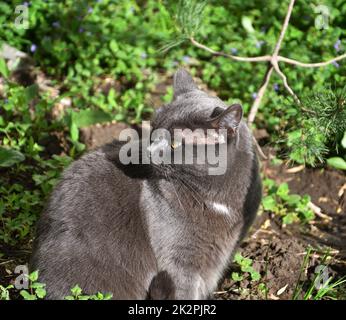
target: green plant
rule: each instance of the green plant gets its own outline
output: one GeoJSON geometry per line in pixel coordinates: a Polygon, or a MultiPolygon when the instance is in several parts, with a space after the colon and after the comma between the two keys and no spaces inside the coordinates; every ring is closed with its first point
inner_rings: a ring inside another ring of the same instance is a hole
{"type": "Polygon", "coordinates": [[[344,284],[346,283],[346,277],[342,277],[335,280],[333,276],[328,276],[328,265],[327,261],[330,257],[329,252],[324,253],[320,262],[321,267],[316,273],[316,269],[312,280],[308,283],[305,281],[301,282],[302,275],[307,268],[312,255],[315,251],[312,247],[308,247],[301,267],[299,276],[296,285],[295,289],[292,296],[292,300],[296,300],[300,299],[307,300],[335,299],[336,299],[338,289],[344,284]],[[307,287],[304,293],[304,288],[307,284],[307,287]]]}
{"type": "Polygon", "coordinates": [[[306,195],[302,196],[295,194],[289,194],[289,188],[287,183],[283,183],[277,186],[273,180],[266,178],[263,183],[267,194],[262,200],[263,209],[267,211],[272,212],[277,215],[282,219],[282,224],[290,224],[294,222],[307,222],[315,218],[313,211],[309,207],[310,200],[310,196],[306,195]]]}
{"type": "MultiPolygon", "coordinates": [[[[38,271],[34,271],[27,276],[28,280],[28,289],[20,291],[20,294],[24,300],[37,300],[44,299],[46,295],[46,285],[37,281],[38,279],[39,273],[38,271]]],[[[102,294],[104,293],[98,292],[93,295],[86,295],[82,294],[82,289],[77,285],[71,289],[71,295],[65,297],[65,300],[109,300],[113,297],[111,293],[102,294]]],[[[14,286],[10,285],[6,287],[0,285],[0,300],[10,300],[10,292],[14,290],[14,286]]]]}
{"type": "MultiPolygon", "coordinates": [[[[237,56],[238,49],[234,47],[229,50],[219,50],[216,41],[209,46],[196,41],[195,36],[198,30],[199,37],[205,37],[202,21],[203,13],[205,7],[204,3],[197,8],[196,1],[188,0],[179,1],[177,24],[182,38],[189,40],[195,46],[221,59],[229,59],[244,63],[267,62],[267,71],[260,71],[265,75],[260,89],[252,94],[254,101],[249,112],[248,123],[252,124],[257,113],[260,103],[267,88],[273,71],[282,80],[283,84],[282,88],[288,92],[293,98],[295,106],[287,108],[287,112],[281,112],[282,120],[271,113],[267,119],[271,122],[270,125],[278,126],[282,122],[288,119],[295,123],[292,130],[285,134],[288,139],[286,147],[290,148],[289,156],[292,160],[314,166],[317,161],[323,162],[327,153],[335,150],[336,144],[332,141],[345,131],[346,110],[345,105],[345,89],[325,90],[321,93],[305,94],[303,101],[300,100],[288,83],[287,79],[291,73],[286,76],[286,69],[282,69],[278,62],[284,62],[295,66],[312,67],[325,66],[333,63],[337,69],[341,66],[336,62],[346,58],[345,54],[339,56],[326,62],[316,63],[312,65],[293,59],[288,59],[283,56],[279,55],[279,50],[283,51],[283,45],[282,40],[288,31],[287,29],[295,1],[291,0],[286,12],[285,21],[282,25],[279,38],[274,40],[270,55],[257,54],[255,57],[237,56]],[[300,122],[302,129],[295,129],[300,122]],[[196,16],[193,11],[199,12],[196,16]]],[[[253,24],[253,17],[246,15],[241,15],[241,24],[247,35],[249,42],[256,42],[256,47],[261,48],[265,40],[258,41],[259,34],[253,24]]],[[[291,35],[297,39],[302,38],[302,33],[294,26],[290,26],[291,35]]],[[[344,159],[333,159],[328,162],[339,167],[344,167],[344,159]]],[[[334,44],[335,51],[340,51],[341,40],[339,38],[334,44]]],[[[273,87],[276,92],[280,91],[280,85],[275,83],[273,87]]],[[[182,42],[178,41],[173,45],[168,45],[167,50],[182,42]]],[[[220,79],[214,79],[216,86],[220,86],[220,79]]],[[[303,87],[299,86],[299,91],[303,92],[303,87]]]]}
{"type": "Polygon", "coordinates": [[[287,144],[290,149],[289,157],[296,162],[301,163],[305,163],[313,166],[317,163],[323,163],[326,158],[329,165],[339,169],[345,170],[346,166],[346,161],[342,158],[345,154],[346,142],[345,134],[346,130],[346,87],[334,90],[329,89],[318,92],[313,92],[304,97],[303,102],[303,106],[298,114],[298,119],[301,124],[299,129],[292,130],[287,134],[288,140],[287,144]],[[341,156],[327,158],[333,153],[341,156]]]}
{"type": "Polygon", "coordinates": [[[72,295],[67,296],[66,295],[65,300],[109,300],[112,298],[112,294],[110,293],[103,294],[99,292],[97,294],[93,295],[83,295],[82,293],[82,289],[77,285],[71,289],[71,291],[72,295]]]}
{"type": "Polygon", "coordinates": [[[346,129],[343,136],[343,137],[340,143],[343,150],[344,155],[343,159],[341,156],[333,157],[327,159],[327,163],[328,165],[337,169],[344,170],[346,170],[346,129]]]}
{"type": "Polygon", "coordinates": [[[13,285],[9,285],[6,287],[5,287],[1,285],[0,286],[0,300],[10,300],[10,290],[14,288],[13,285]]]}
{"type": "Polygon", "coordinates": [[[234,257],[234,262],[239,266],[242,273],[243,274],[241,274],[237,272],[232,272],[232,280],[237,281],[241,281],[246,277],[250,277],[251,281],[259,281],[261,278],[260,274],[253,268],[252,263],[253,265],[253,260],[249,258],[243,257],[240,253],[236,253],[234,257]]]}
{"type": "Polygon", "coordinates": [[[28,275],[29,285],[29,289],[27,290],[22,290],[21,289],[20,294],[24,299],[25,300],[32,300],[43,299],[46,295],[46,291],[45,287],[46,285],[37,281],[38,279],[38,271],[35,271],[28,275]]]}

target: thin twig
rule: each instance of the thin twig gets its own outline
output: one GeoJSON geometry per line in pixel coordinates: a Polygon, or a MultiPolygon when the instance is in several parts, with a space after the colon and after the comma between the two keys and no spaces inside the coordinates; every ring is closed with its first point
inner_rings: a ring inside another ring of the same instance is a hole
{"type": "Polygon", "coordinates": [[[288,8],[284,22],[280,33],[279,38],[277,42],[273,53],[273,57],[276,57],[278,54],[280,50],[282,42],[286,32],[293,9],[295,1],[296,0],[291,0],[288,8]]]}
{"type": "Polygon", "coordinates": [[[284,62],[289,64],[294,65],[301,67],[308,68],[312,68],[323,67],[328,65],[346,58],[346,53],[342,55],[341,55],[329,60],[323,62],[313,63],[307,63],[301,62],[297,60],[292,59],[281,56],[279,56],[277,57],[279,62],[284,62]]]}
{"type": "Polygon", "coordinates": [[[231,55],[223,52],[217,51],[214,50],[198,42],[192,37],[190,37],[190,40],[193,45],[197,47],[213,54],[213,55],[226,57],[236,61],[249,62],[267,62],[271,60],[271,56],[267,55],[266,56],[250,57],[244,57],[231,55]]]}
{"type": "Polygon", "coordinates": [[[261,102],[262,98],[263,97],[270,80],[273,70],[274,69],[272,65],[269,65],[266,73],[264,79],[263,83],[260,89],[259,90],[254,102],[250,110],[250,111],[247,122],[249,122],[248,123],[250,127],[254,120],[261,102]]]}
{"type": "MultiPolygon", "coordinates": [[[[269,62],[272,60],[272,56],[268,55],[252,57],[247,57],[231,55],[221,51],[217,51],[210,48],[204,45],[196,40],[192,37],[190,37],[190,40],[193,45],[210,53],[216,56],[223,56],[231,59],[236,61],[247,62],[269,62]]],[[[277,61],[305,68],[314,68],[323,67],[344,59],[346,59],[346,53],[326,61],[314,63],[308,63],[289,58],[279,55],[277,57],[277,61]]]]}
{"type": "Polygon", "coordinates": [[[257,150],[260,156],[265,160],[269,159],[267,157],[262,150],[255,137],[253,135],[253,140],[257,150]]]}
{"type": "Polygon", "coordinates": [[[316,215],[321,218],[325,220],[329,220],[329,222],[333,218],[323,213],[322,212],[321,208],[316,205],[310,201],[308,204],[308,206],[314,213],[316,215]]]}
{"type": "Polygon", "coordinates": [[[273,67],[277,74],[281,77],[285,88],[289,93],[295,100],[298,104],[300,104],[300,100],[299,99],[292,89],[288,84],[287,78],[283,72],[281,70],[277,62],[277,61],[273,62],[272,63],[273,67]]]}
{"type": "MultiPolygon", "coordinates": [[[[277,60],[277,57],[281,47],[281,45],[288,27],[289,22],[295,1],[296,0],[291,0],[287,11],[285,19],[280,32],[279,38],[275,46],[272,57],[270,61],[271,65],[268,69],[266,74],[264,78],[264,85],[260,89],[260,91],[253,104],[250,110],[250,115],[248,119],[248,124],[250,127],[254,120],[258,110],[261,101],[263,97],[270,80],[272,74],[273,68],[282,77],[282,73],[279,68],[277,60]]],[[[293,91],[288,85],[285,75],[283,79],[284,83],[286,89],[288,89],[289,93],[296,97],[293,91]]]]}

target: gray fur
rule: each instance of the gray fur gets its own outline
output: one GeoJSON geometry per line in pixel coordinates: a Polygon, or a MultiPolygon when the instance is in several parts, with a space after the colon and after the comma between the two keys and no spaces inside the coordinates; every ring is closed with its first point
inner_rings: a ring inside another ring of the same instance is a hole
{"type": "MultiPolygon", "coordinates": [[[[112,292],[114,299],[146,299],[153,278],[155,292],[160,292],[156,275],[163,271],[168,272],[168,279],[174,283],[160,289],[174,287],[174,293],[165,292],[165,296],[180,299],[207,299],[216,287],[230,261],[236,247],[244,236],[257,211],[261,196],[261,184],[258,171],[258,163],[252,143],[251,133],[244,122],[240,122],[235,135],[229,138],[226,174],[219,176],[207,176],[205,166],[185,165],[170,166],[134,165],[122,166],[118,160],[120,142],[115,142],[85,155],[68,168],[54,191],[38,225],[37,236],[31,266],[32,271],[38,269],[40,273],[40,281],[47,284],[48,299],[60,299],[69,294],[69,289],[78,283],[86,293],[112,292]],[[228,212],[214,210],[219,207],[228,212]]],[[[198,90],[191,77],[185,70],[179,70],[174,77],[175,94],[173,102],[162,107],[153,121],[153,127],[171,129],[182,123],[189,127],[208,122],[216,107],[223,109],[227,107],[220,99],[208,96],[205,92],[198,90]]]]}

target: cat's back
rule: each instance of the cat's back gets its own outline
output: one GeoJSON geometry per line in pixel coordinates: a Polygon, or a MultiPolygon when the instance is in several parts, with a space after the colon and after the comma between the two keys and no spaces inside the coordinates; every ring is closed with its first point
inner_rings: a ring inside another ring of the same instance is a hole
{"type": "Polygon", "coordinates": [[[138,181],[129,177],[112,162],[108,158],[106,152],[101,148],[94,151],[89,152],[73,163],[63,172],[62,176],[51,197],[46,212],[54,212],[61,211],[61,215],[79,216],[77,217],[84,220],[87,214],[96,219],[101,218],[102,214],[110,210],[116,215],[123,207],[130,208],[137,202],[133,199],[134,190],[138,190],[139,185],[138,181]]]}

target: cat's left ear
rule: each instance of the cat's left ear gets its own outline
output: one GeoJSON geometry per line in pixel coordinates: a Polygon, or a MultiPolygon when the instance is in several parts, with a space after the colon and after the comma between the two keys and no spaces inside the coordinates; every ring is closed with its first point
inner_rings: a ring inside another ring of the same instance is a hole
{"type": "Polygon", "coordinates": [[[215,129],[227,129],[229,135],[235,134],[237,130],[242,119],[243,114],[243,110],[241,105],[239,104],[234,104],[225,109],[217,107],[214,111],[211,117],[212,118],[209,122],[212,128],[215,129]]]}
{"type": "Polygon", "coordinates": [[[192,91],[198,88],[193,79],[191,75],[184,69],[180,68],[175,72],[173,83],[174,95],[173,99],[175,100],[176,98],[182,94],[192,91]]]}

